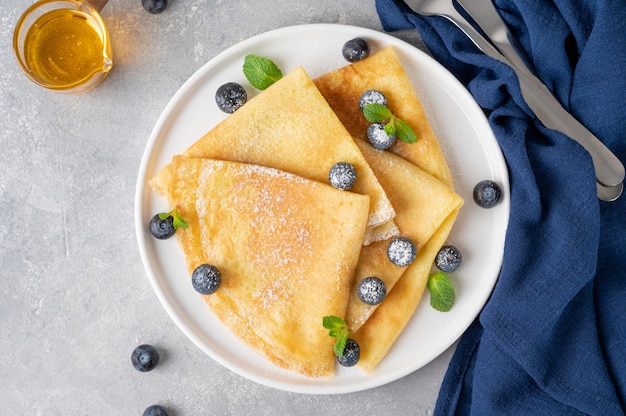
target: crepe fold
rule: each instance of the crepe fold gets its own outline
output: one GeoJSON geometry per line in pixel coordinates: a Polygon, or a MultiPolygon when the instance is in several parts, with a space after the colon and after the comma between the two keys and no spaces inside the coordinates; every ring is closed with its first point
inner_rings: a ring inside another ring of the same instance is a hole
{"type": "MultiPolygon", "coordinates": [[[[411,239],[417,247],[419,253],[454,211],[458,210],[464,202],[461,197],[441,182],[418,167],[393,153],[377,151],[367,143],[357,140],[358,144],[371,167],[388,195],[396,211],[395,221],[402,236],[411,239]]],[[[366,304],[359,299],[358,286],[363,279],[370,276],[378,277],[385,283],[387,291],[391,290],[407,269],[393,264],[387,257],[387,247],[392,239],[388,239],[363,247],[351,291],[351,296],[346,318],[349,327],[352,332],[356,331],[363,325],[378,306],[366,304]]],[[[419,256],[417,262],[426,261],[424,256],[419,256]]],[[[407,316],[410,316],[411,309],[407,309],[407,316]]]]}
{"type": "MultiPolygon", "coordinates": [[[[366,242],[375,241],[397,234],[397,229],[391,225],[395,212],[387,196],[351,136],[333,111],[303,68],[298,67],[219,123],[184,152],[185,156],[235,161],[270,167],[293,173],[316,181],[327,182],[330,168],[337,162],[348,162],[356,168],[358,179],[351,191],[370,196],[370,205],[366,242]],[[383,227],[384,232],[375,231],[376,227],[383,227]]],[[[170,167],[166,165],[151,182],[153,188],[165,195],[172,181],[170,167]]]]}
{"type": "Polygon", "coordinates": [[[394,115],[408,123],[417,134],[418,141],[410,145],[398,140],[389,150],[414,164],[453,189],[453,182],[450,170],[418,96],[403,66],[396,49],[392,46],[388,46],[365,59],[348,65],[326,74],[314,80],[315,84],[351,135],[362,140],[367,140],[366,133],[369,123],[363,116],[359,107],[359,99],[365,91],[372,89],[382,92],[387,97],[387,105],[394,115]]]}
{"type": "Polygon", "coordinates": [[[355,339],[360,345],[361,357],[357,366],[370,373],[386,355],[413,315],[422,298],[437,253],[448,237],[463,202],[462,198],[455,193],[451,172],[421,103],[394,47],[388,46],[365,59],[330,72],[314,80],[315,84],[349,132],[355,139],[391,200],[397,214],[395,220],[401,234],[414,239],[419,250],[415,261],[405,269],[394,266],[386,258],[386,241],[381,241],[363,248],[352,289],[347,315],[355,339]],[[388,108],[398,117],[410,125],[418,137],[417,143],[408,144],[398,140],[388,151],[378,152],[369,147],[366,134],[369,123],[361,112],[359,101],[362,94],[371,88],[385,94],[388,108]],[[364,305],[357,296],[357,285],[362,278],[376,274],[389,286],[386,298],[377,306],[364,305]]]}
{"type": "Polygon", "coordinates": [[[172,182],[169,188],[169,203],[177,208],[189,226],[175,233],[185,254],[189,275],[201,264],[214,264],[222,273],[222,285],[212,295],[202,295],[212,312],[238,337],[277,366],[311,377],[331,376],[334,372],[333,340],[321,325],[324,315],[344,316],[348,300],[350,286],[361,248],[369,211],[369,196],[341,191],[328,185],[275,169],[242,163],[178,156],[172,162],[170,171],[172,182]]]}

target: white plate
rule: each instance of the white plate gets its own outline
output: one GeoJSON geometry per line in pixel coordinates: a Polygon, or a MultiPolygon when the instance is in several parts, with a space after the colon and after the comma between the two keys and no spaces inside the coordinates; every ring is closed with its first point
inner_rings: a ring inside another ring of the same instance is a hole
{"type": "Polygon", "coordinates": [[[380,32],[352,26],[317,24],[283,28],[256,36],[226,50],[199,69],[177,92],[163,111],[148,141],[138,175],[136,194],[136,226],[140,251],[150,281],[162,305],[181,330],[200,348],[222,365],[251,380],[278,389],[309,394],[333,394],[359,391],[392,382],[424,366],[452,345],[476,317],[493,289],[500,269],[509,211],[508,176],[502,153],[481,110],[467,91],[448,71],[426,54],[407,43],[380,32]],[[175,239],[160,241],[150,235],[147,225],[153,215],[168,209],[166,201],[151,191],[146,182],[175,155],[182,152],[225,116],[216,106],[214,96],[218,86],[230,81],[238,82],[246,87],[249,97],[257,92],[250,88],[241,70],[244,56],[251,52],[272,59],[286,73],[301,64],[313,78],[347,64],[341,54],[342,43],[357,36],[367,38],[374,52],[387,45],[394,45],[422,101],[451,168],[458,193],[466,200],[449,240],[463,251],[463,265],[452,277],[457,293],[457,300],[451,311],[441,314],[430,307],[428,292],[413,318],[385,358],[372,374],[365,374],[356,368],[338,368],[338,374],[332,379],[308,379],[276,367],[252,351],[230,333],[209,311],[188,282],[183,255],[175,239]],[[472,198],[472,189],[477,182],[487,178],[496,180],[504,189],[504,199],[498,207],[486,210],[477,207],[472,198]]]}

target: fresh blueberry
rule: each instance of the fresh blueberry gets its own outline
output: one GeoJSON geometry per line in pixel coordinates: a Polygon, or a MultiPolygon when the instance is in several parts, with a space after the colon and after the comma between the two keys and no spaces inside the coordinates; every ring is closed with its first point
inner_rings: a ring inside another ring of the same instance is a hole
{"type": "Polygon", "coordinates": [[[160,358],[157,350],[152,345],[143,344],[136,347],[133,351],[131,355],[131,361],[135,369],[141,372],[146,372],[150,371],[155,368],[158,363],[160,358]]]}
{"type": "Polygon", "coordinates": [[[387,254],[390,261],[397,266],[404,267],[410,265],[414,260],[417,254],[417,249],[415,244],[409,239],[405,237],[396,237],[388,245],[387,250],[387,254]]]}
{"type": "Polygon", "coordinates": [[[501,201],[502,195],[501,189],[497,183],[493,181],[489,180],[483,180],[477,184],[474,188],[473,193],[473,198],[477,205],[483,208],[491,208],[497,205],[501,201]]]}
{"type": "Polygon", "coordinates": [[[162,12],[167,6],[168,4],[168,0],[142,0],[142,4],[145,10],[152,14],[158,14],[162,12]]]}
{"type": "Polygon", "coordinates": [[[347,339],[345,347],[343,356],[337,358],[339,364],[345,367],[351,367],[355,365],[358,361],[360,357],[360,347],[358,343],[351,339],[347,339]]]}
{"type": "Polygon", "coordinates": [[[453,272],[458,269],[462,261],[462,256],[460,251],[457,247],[450,245],[446,245],[441,248],[436,256],[435,261],[436,266],[442,271],[448,273],[453,272]]]}
{"type": "Polygon", "coordinates": [[[378,277],[371,276],[365,278],[359,283],[358,290],[358,296],[360,300],[369,305],[376,305],[382,302],[386,294],[386,286],[384,282],[378,277]]]}
{"type": "Polygon", "coordinates": [[[173,218],[171,215],[163,219],[160,218],[160,214],[155,214],[151,219],[149,223],[149,228],[151,233],[155,238],[160,239],[166,239],[170,238],[174,234],[176,230],[173,224],[173,218]]]}
{"type": "Polygon", "coordinates": [[[348,41],[344,44],[342,48],[342,52],[343,56],[347,61],[352,62],[360,61],[368,56],[370,52],[370,48],[368,42],[362,38],[358,37],[348,41]]]}
{"type": "Polygon", "coordinates": [[[247,99],[247,94],[244,88],[240,84],[233,82],[225,83],[217,89],[215,97],[218,107],[223,111],[230,114],[234,113],[238,109],[246,103],[247,99]]]}
{"type": "Polygon", "coordinates": [[[345,162],[339,162],[333,165],[329,171],[329,181],[332,186],[338,189],[344,190],[348,190],[352,188],[356,182],[357,176],[357,172],[353,165],[349,163],[345,162]]]}
{"type": "Polygon", "coordinates": [[[143,413],[143,416],[168,416],[168,414],[165,408],[159,405],[152,405],[145,409],[143,413]]]}
{"type": "Polygon", "coordinates": [[[195,290],[199,293],[206,295],[214,293],[218,289],[221,284],[222,279],[221,274],[217,267],[209,264],[202,264],[195,269],[192,274],[192,284],[195,290]]]}
{"type": "Polygon", "coordinates": [[[395,143],[396,139],[396,133],[389,135],[384,129],[385,125],[381,123],[373,123],[368,127],[367,132],[367,136],[370,143],[375,149],[380,150],[385,150],[391,147],[395,143]]]}
{"type": "Polygon", "coordinates": [[[365,106],[369,104],[380,104],[385,105],[387,104],[387,100],[384,94],[377,90],[371,89],[366,91],[360,96],[359,103],[359,107],[362,112],[365,106]]]}

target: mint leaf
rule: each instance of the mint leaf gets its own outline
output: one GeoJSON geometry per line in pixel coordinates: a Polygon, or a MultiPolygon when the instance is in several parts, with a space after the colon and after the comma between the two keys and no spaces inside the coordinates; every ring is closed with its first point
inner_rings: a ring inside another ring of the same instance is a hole
{"type": "Polygon", "coordinates": [[[391,136],[394,134],[396,134],[396,128],[395,123],[392,122],[388,122],[384,127],[384,129],[385,133],[389,136],[391,136]]]}
{"type": "Polygon", "coordinates": [[[329,316],[323,316],[323,327],[329,330],[329,335],[337,339],[334,348],[334,352],[336,356],[340,357],[344,355],[345,348],[347,340],[349,335],[349,331],[347,323],[341,318],[336,316],[331,315],[329,316]]]}
{"type": "Polygon", "coordinates": [[[451,309],[455,300],[455,292],[445,272],[438,272],[430,275],[427,284],[431,296],[430,299],[430,305],[435,309],[441,312],[446,312],[451,309]]]}
{"type": "Polygon", "coordinates": [[[363,109],[363,113],[365,117],[368,121],[372,123],[377,123],[389,119],[393,115],[386,105],[377,103],[372,103],[364,106],[363,109]]]}
{"type": "Polygon", "coordinates": [[[171,216],[173,217],[173,226],[175,229],[182,228],[188,228],[188,225],[182,217],[176,208],[175,208],[169,212],[165,213],[159,213],[159,218],[163,220],[171,216]]]}
{"type": "Polygon", "coordinates": [[[255,89],[264,90],[283,77],[282,72],[274,62],[268,59],[252,54],[247,54],[244,60],[243,71],[246,78],[255,89]]]}
{"type": "Polygon", "coordinates": [[[368,121],[372,123],[379,123],[387,120],[384,129],[389,136],[396,134],[398,138],[404,142],[411,144],[417,142],[417,137],[415,133],[409,125],[401,119],[397,118],[385,104],[373,103],[363,106],[363,114],[368,121]]]}
{"type": "Polygon", "coordinates": [[[409,125],[405,122],[398,118],[395,118],[393,122],[395,129],[396,134],[398,139],[402,140],[403,142],[411,144],[417,142],[417,138],[415,133],[409,125]]]}

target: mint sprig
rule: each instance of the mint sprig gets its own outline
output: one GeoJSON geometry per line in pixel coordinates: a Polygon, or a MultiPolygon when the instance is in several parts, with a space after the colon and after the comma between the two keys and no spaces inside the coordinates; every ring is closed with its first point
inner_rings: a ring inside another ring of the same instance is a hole
{"type": "Polygon", "coordinates": [[[384,129],[388,135],[396,134],[396,137],[404,142],[411,144],[417,142],[417,137],[414,131],[407,123],[395,116],[389,108],[385,104],[375,103],[371,103],[363,106],[363,114],[368,121],[372,123],[377,123],[386,122],[384,129]]]}
{"type": "Polygon", "coordinates": [[[283,74],[279,67],[271,60],[253,54],[249,54],[244,57],[243,72],[249,83],[255,88],[260,90],[264,90],[277,81],[282,78],[283,74]]]}
{"type": "Polygon", "coordinates": [[[427,282],[427,286],[430,292],[430,305],[435,309],[441,312],[448,312],[452,307],[455,300],[455,291],[448,278],[447,274],[444,272],[438,272],[430,275],[427,282]]]}
{"type": "Polygon", "coordinates": [[[182,217],[176,207],[174,209],[166,213],[159,213],[159,217],[162,221],[166,219],[170,216],[172,216],[173,220],[173,226],[175,229],[182,228],[188,228],[188,225],[182,217]]]}
{"type": "Polygon", "coordinates": [[[365,117],[369,122],[374,123],[378,123],[390,119],[393,115],[393,114],[386,105],[378,103],[371,103],[363,106],[363,113],[365,117]]]}
{"type": "Polygon", "coordinates": [[[334,352],[337,357],[342,357],[344,354],[346,344],[349,335],[349,331],[347,323],[341,318],[336,316],[331,315],[329,316],[323,316],[323,327],[329,330],[329,336],[336,338],[336,342],[334,346],[334,352]]]}

